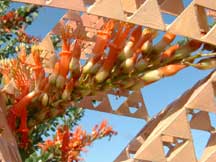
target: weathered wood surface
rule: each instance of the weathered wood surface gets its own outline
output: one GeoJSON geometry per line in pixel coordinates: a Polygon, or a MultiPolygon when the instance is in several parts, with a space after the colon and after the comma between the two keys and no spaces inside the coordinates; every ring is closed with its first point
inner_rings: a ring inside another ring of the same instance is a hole
{"type": "Polygon", "coordinates": [[[0,133],[0,162],[21,162],[21,160],[18,149],[15,138],[14,137],[8,126],[5,116],[5,109],[4,98],[0,93],[0,128],[3,129],[2,133],[0,133]]]}

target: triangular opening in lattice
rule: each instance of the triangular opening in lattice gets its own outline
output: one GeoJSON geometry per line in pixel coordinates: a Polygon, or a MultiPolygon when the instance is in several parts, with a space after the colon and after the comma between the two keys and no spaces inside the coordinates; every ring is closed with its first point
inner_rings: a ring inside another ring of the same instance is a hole
{"type": "Polygon", "coordinates": [[[212,126],[212,127],[216,128],[216,114],[209,112],[210,121],[212,126]]]}
{"type": "Polygon", "coordinates": [[[193,116],[191,113],[188,113],[187,116],[188,121],[191,121],[193,116]]]}
{"type": "Polygon", "coordinates": [[[163,145],[164,152],[166,157],[167,157],[170,151],[170,149],[167,145],[163,145]]]}
{"type": "Polygon", "coordinates": [[[215,25],[216,17],[216,10],[212,10],[205,8],[204,7],[206,19],[209,29],[209,30],[215,25]]]}
{"type": "Polygon", "coordinates": [[[200,110],[196,109],[194,109],[193,112],[194,113],[196,114],[200,112],[200,110]]]}
{"type": "Polygon", "coordinates": [[[114,95],[110,94],[108,94],[108,96],[111,106],[114,111],[116,110],[126,101],[127,97],[114,95]]]}
{"type": "Polygon", "coordinates": [[[162,13],[162,17],[166,25],[167,24],[171,24],[176,18],[177,17],[167,13],[162,13]]]}
{"type": "Polygon", "coordinates": [[[174,150],[173,151],[167,159],[168,162],[184,162],[182,161],[187,162],[197,162],[194,151],[193,146],[193,145],[192,141],[188,140],[187,140],[182,144],[180,145],[174,150]]]}
{"type": "Polygon", "coordinates": [[[193,140],[195,151],[196,156],[199,160],[200,159],[203,152],[205,148],[205,146],[206,146],[210,136],[210,133],[208,132],[199,130],[191,129],[191,133],[192,133],[193,140]]]}
{"type": "Polygon", "coordinates": [[[185,8],[189,6],[188,5],[193,1],[191,0],[182,0],[183,4],[185,8]]]}
{"type": "Polygon", "coordinates": [[[62,19],[65,25],[67,25],[70,21],[70,19],[66,17],[65,17],[62,19]]]}
{"type": "Polygon", "coordinates": [[[172,152],[185,143],[187,140],[182,138],[175,137],[164,135],[162,135],[163,147],[165,155],[167,158],[172,154],[172,152]]]}
{"type": "Polygon", "coordinates": [[[86,64],[87,60],[85,59],[80,59],[80,63],[82,67],[83,66],[86,64]]]}
{"type": "Polygon", "coordinates": [[[131,113],[136,113],[138,109],[135,107],[129,107],[130,114],[131,113]]]}
{"type": "Polygon", "coordinates": [[[92,99],[92,103],[95,108],[99,106],[102,102],[103,101],[93,100],[92,99]]]}
{"type": "Polygon", "coordinates": [[[129,156],[130,158],[134,158],[134,153],[131,153],[130,151],[129,156]]]}
{"type": "Polygon", "coordinates": [[[138,108],[142,108],[140,107],[144,106],[142,102],[138,102],[138,108]]]}
{"type": "Polygon", "coordinates": [[[130,95],[134,93],[134,91],[130,90],[128,92],[129,96],[130,95]]]}

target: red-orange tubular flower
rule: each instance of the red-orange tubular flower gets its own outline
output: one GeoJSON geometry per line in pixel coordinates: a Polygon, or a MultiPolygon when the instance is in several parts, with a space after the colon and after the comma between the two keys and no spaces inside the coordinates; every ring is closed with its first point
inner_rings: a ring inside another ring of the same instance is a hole
{"type": "Polygon", "coordinates": [[[95,140],[108,136],[116,135],[117,133],[113,130],[111,126],[110,127],[105,119],[100,125],[101,126],[96,125],[93,129],[92,133],[88,134],[79,126],[75,128],[74,132],[70,133],[69,128],[69,127],[65,125],[60,127],[59,127],[53,140],[48,140],[43,143],[38,145],[42,150],[43,151],[47,151],[50,149],[48,148],[56,147],[60,146],[61,154],[61,158],[62,162],[81,161],[80,154],[83,151],[85,151],[85,147],[91,145],[95,140]]]}

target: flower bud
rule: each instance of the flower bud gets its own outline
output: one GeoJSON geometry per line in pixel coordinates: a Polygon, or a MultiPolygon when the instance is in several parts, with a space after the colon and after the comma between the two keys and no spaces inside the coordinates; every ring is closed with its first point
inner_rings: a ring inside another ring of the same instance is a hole
{"type": "Polygon", "coordinates": [[[121,65],[122,68],[125,73],[127,73],[131,72],[134,68],[134,62],[132,58],[129,58],[125,60],[121,65]]]}
{"type": "Polygon", "coordinates": [[[98,83],[101,83],[102,82],[108,77],[109,73],[108,71],[105,71],[102,67],[96,75],[95,78],[98,83]]]}
{"type": "Polygon", "coordinates": [[[65,83],[65,78],[63,76],[59,75],[56,80],[56,87],[62,89],[64,87],[65,83]]]}
{"type": "Polygon", "coordinates": [[[62,97],[63,101],[67,101],[70,100],[70,91],[66,89],[65,89],[62,94],[62,97]]]}
{"type": "Polygon", "coordinates": [[[59,112],[58,109],[54,108],[50,109],[50,113],[49,111],[50,117],[51,119],[57,116],[58,114],[59,116],[59,112]]]}
{"type": "Polygon", "coordinates": [[[48,93],[45,93],[42,95],[41,102],[43,106],[47,106],[49,99],[49,98],[47,94],[48,93]]]}
{"type": "Polygon", "coordinates": [[[93,66],[93,63],[90,61],[86,62],[88,63],[83,67],[83,73],[89,73],[89,72],[93,66]]]}
{"type": "Polygon", "coordinates": [[[148,82],[153,82],[161,79],[161,76],[159,70],[150,70],[152,71],[145,72],[143,76],[141,78],[143,81],[148,82]]]}
{"type": "Polygon", "coordinates": [[[36,114],[36,118],[39,122],[44,121],[47,115],[47,111],[43,110],[42,110],[36,114]]]}
{"type": "Polygon", "coordinates": [[[145,42],[141,47],[142,54],[145,55],[151,52],[152,48],[152,42],[149,40],[145,42]]]}
{"type": "Polygon", "coordinates": [[[56,81],[58,75],[54,73],[52,73],[49,77],[49,83],[53,85],[57,82],[56,81]]]}
{"type": "Polygon", "coordinates": [[[194,67],[199,69],[202,70],[207,70],[216,68],[216,57],[212,57],[214,58],[208,58],[200,60],[197,64],[196,63],[194,67]]]}
{"type": "Polygon", "coordinates": [[[173,57],[174,60],[178,60],[183,59],[189,56],[191,52],[190,50],[186,48],[184,48],[180,49],[182,48],[178,49],[175,53],[173,57]]]}
{"type": "Polygon", "coordinates": [[[147,64],[145,60],[141,59],[136,63],[135,67],[139,72],[143,71],[147,66],[147,64]]]}
{"type": "Polygon", "coordinates": [[[70,71],[75,72],[79,71],[80,70],[80,66],[79,59],[75,58],[72,58],[70,62],[69,67],[70,71]]]}
{"type": "Polygon", "coordinates": [[[126,45],[121,53],[120,52],[118,59],[119,57],[119,60],[123,61],[128,58],[132,56],[132,51],[131,50],[134,43],[130,41],[129,41],[126,45]]]}
{"type": "Polygon", "coordinates": [[[102,65],[101,62],[97,62],[97,63],[93,65],[93,66],[90,70],[89,72],[92,74],[93,74],[97,73],[101,66],[102,65]]]}
{"type": "Polygon", "coordinates": [[[31,128],[37,124],[36,120],[32,119],[29,119],[28,122],[28,128],[31,128]]]}

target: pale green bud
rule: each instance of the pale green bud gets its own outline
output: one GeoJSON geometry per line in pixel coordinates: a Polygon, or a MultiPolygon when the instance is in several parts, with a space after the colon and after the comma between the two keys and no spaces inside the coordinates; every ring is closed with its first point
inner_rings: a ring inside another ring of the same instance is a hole
{"type": "Polygon", "coordinates": [[[49,98],[47,94],[48,93],[45,93],[42,95],[41,102],[43,106],[47,106],[49,99],[49,98]]]}
{"type": "Polygon", "coordinates": [[[147,82],[151,82],[156,81],[161,79],[161,74],[160,76],[159,70],[153,70],[151,71],[145,72],[141,78],[143,81],[147,82]]]}
{"type": "Polygon", "coordinates": [[[102,67],[96,75],[95,78],[97,82],[101,83],[102,82],[108,77],[109,73],[108,71],[105,71],[102,67]]]}
{"type": "Polygon", "coordinates": [[[65,83],[65,78],[63,76],[59,75],[56,80],[56,87],[62,89],[64,87],[65,83]]]}

